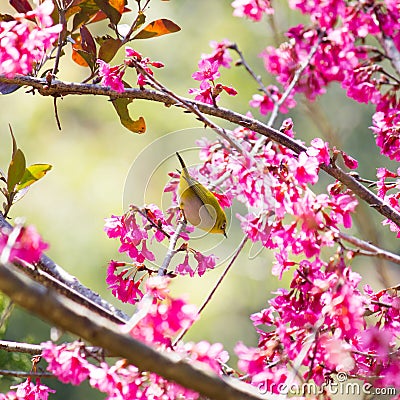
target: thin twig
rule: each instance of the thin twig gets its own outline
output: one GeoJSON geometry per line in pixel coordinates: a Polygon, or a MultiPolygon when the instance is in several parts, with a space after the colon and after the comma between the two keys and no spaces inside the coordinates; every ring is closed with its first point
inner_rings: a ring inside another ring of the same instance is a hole
{"type": "Polygon", "coordinates": [[[57,97],[55,96],[53,99],[54,110],[57,126],[60,131],[62,130],[61,124],[58,113],[57,101],[57,97]]]}
{"type": "Polygon", "coordinates": [[[173,235],[170,239],[170,244],[169,242],[168,250],[161,266],[158,271],[158,276],[162,276],[166,273],[170,263],[172,259],[176,252],[175,248],[176,246],[177,241],[179,238],[182,231],[186,225],[185,221],[182,218],[178,223],[175,231],[173,235]]]}
{"type": "Polygon", "coordinates": [[[11,376],[23,378],[31,377],[52,378],[56,378],[56,376],[49,372],[30,372],[20,371],[4,370],[0,370],[0,376],[11,376]]]}
{"type": "Polygon", "coordinates": [[[64,0],[59,0],[55,2],[57,6],[59,15],[59,21],[62,26],[62,29],[59,34],[57,47],[57,51],[54,65],[52,74],[54,78],[56,76],[59,70],[59,64],[62,52],[62,49],[64,45],[65,37],[67,29],[66,15],[66,9],[65,5],[64,0]]]}
{"type": "Polygon", "coordinates": [[[5,308],[4,308],[0,318],[0,329],[5,325],[12,312],[14,308],[14,303],[10,300],[5,308]]]}
{"type": "MultiPolygon", "coordinates": [[[[235,253],[227,266],[218,280],[209,294],[200,307],[197,314],[200,315],[204,309],[211,300],[217,290],[226,276],[229,271],[239,255],[246,243],[249,237],[244,236],[237,249],[235,253]]],[[[189,326],[180,333],[173,342],[173,347],[183,338],[190,328],[192,326],[189,326]]]]}
{"type": "Polygon", "coordinates": [[[305,61],[300,64],[299,68],[296,71],[294,75],[292,80],[280,99],[275,103],[271,115],[267,124],[267,125],[272,127],[278,115],[279,109],[286,100],[293,90],[295,86],[298,82],[301,76],[304,71],[309,65],[319,46],[321,42],[322,38],[322,34],[320,34],[316,42],[311,49],[309,54],[305,61]]]}
{"type": "MultiPolygon", "coordinates": [[[[367,256],[371,256],[387,260],[400,265],[400,255],[384,250],[370,243],[347,234],[340,231],[337,235],[342,239],[352,244],[357,247],[366,251],[367,252],[360,253],[367,256]]],[[[358,250],[352,250],[356,252],[358,250]]]]}
{"type": "Polygon", "coordinates": [[[232,43],[228,48],[233,50],[237,53],[240,58],[239,64],[236,65],[243,65],[243,66],[251,76],[257,83],[261,91],[265,93],[270,98],[270,94],[268,90],[263,83],[261,78],[260,76],[255,74],[255,73],[245,59],[243,54],[238,47],[236,43],[232,43]]]}

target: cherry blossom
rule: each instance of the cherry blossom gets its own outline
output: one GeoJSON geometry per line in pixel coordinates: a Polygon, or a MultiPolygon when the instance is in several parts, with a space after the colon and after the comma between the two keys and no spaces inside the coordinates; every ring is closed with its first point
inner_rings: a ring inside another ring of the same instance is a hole
{"type": "Polygon", "coordinates": [[[0,21],[0,74],[4,74],[8,77],[12,77],[18,74],[24,75],[31,74],[36,64],[40,63],[45,56],[47,51],[51,49],[59,34],[62,29],[62,24],[54,25],[51,17],[54,7],[52,0],[45,0],[42,4],[38,5],[33,11],[30,11],[25,14],[21,13],[15,15],[11,21],[0,21]]]}

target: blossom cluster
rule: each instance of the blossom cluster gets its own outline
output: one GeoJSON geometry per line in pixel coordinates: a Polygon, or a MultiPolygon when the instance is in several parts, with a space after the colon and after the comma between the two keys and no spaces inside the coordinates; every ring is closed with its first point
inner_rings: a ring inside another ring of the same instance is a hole
{"type": "MultiPolygon", "coordinates": [[[[116,216],[106,219],[105,230],[109,238],[119,239],[120,243],[119,252],[124,253],[130,258],[130,262],[111,261],[108,266],[106,280],[114,296],[124,302],[134,304],[143,297],[142,288],[146,277],[158,272],[146,265],[156,261],[154,253],[148,249],[148,243],[154,243],[154,240],[159,243],[169,239],[175,234],[177,219],[180,213],[176,207],[172,207],[166,212],[167,216],[156,206],[151,204],[142,209],[134,207],[123,216],[116,216]]],[[[178,253],[184,254],[183,261],[176,266],[173,273],[177,275],[187,275],[193,276],[197,273],[200,277],[209,269],[214,269],[218,258],[213,254],[207,255],[189,247],[187,243],[189,239],[188,232],[193,231],[193,227],[188,226],[180,232],[179,237],[183,242],[178,249],[178,253]],[[192,268],[193,261],[196,266],[192,268]]],[[[164,271],[170,275],[170,272],[164,271]]]]}
{"type": "Polygon", "coordinates": [[[271,5],[269,0],[236,0],[232,2],[232,6],[234,9],[233,15],[239,17],[246,17],[253,21],[257,22],[261,20],[264,15],[269,15],[274,13],[274,10],[271,5]]]}
{"type": "Polygon", "coordinates": [[[123,82],[123,78],[127,67],[137,68],[137,86],[142,87],[148,83],[145,76],[141,70],[142,69],[149,75],[153,76],[153,70],[149,67],[160,68],[164,67],[164,64],[158,61],[152,61],[147,57],[142,56],[140,53],[129,47],[125,47],[125,59],[123,64],[112,66],[100,59],[97,60],[98,67],[98,74],[101,84],[110,88],[118,92],[122,92],[125,90],[125,86],[123,82]]]}
{"type": "MultiPolygon", "coordinates": [[[[270,141],[263,142],[256,154],[251,154],[251,150],[258,144],[259,138],[249,129],[239,128],[232,133],[243,145],[243,154],[235,153],[226,142],[224,146],[205,139],[198,142],[201,157],[204,163],[200,171],[211,180],[218,180],[223,174],[226,178],[222,185],[226,190],[225,195],[249,205],[249,214],[239,215],[244,233],[254,242],[260,242],[266,247],[274,250],[276,259],[272,273],[280,277],[291,268],[294,272],[289,291],[281,288],[269,302],[270,307],[255,314],[251,317],[259,335],[259,345],[256,349],[240,343],[235,347],[239,359],[238,366],[252,384],[276,391],[277,385],[286,381],[291,372],[289,360],[297,360],[303,349],[312,340],[310,349],[301,361],[304,379],[313,381],[319,386],[333,375],[341,370],[369,382],[374,382],[376,376],[381,376],[378,385],[398,385],[393,378],[393,374],[399,367],[395,338],[398,321],[397,305],[398,297],[395,293],[390,300],[383,302],[367,287],[362,294],[359,288],[361,277],[352,271],[348,263],[354,255],[350,251],[345,258],[338,236],[341,229],[352,227],[352,218],[357,202],[353,194],[337,183],[329,185],[326,194],[316,194],[309,188],[318,181],[318,172],[321,164],[329,165],[340,153],[347,168],[356,168],[358,162],[344,152],[329,148],[329,144],[318,138],[314,139],[308,149],[297,157],[289,150],[270,141]],[[372,326],[368,326],[367,309],[376,316],[382,315],[381,320],[372,326]],[[378,374],[378,365],[383,366],[387,376],[378,374]],[[329,261],[323,261],[328,248],[330,256],[329,261]],[[260,329],[259,325],[266,325],[267,330],[260,329]]],[[[280,131],[294,138],[293,124],[290,120],[285,120],[280,131]]],[[[398,176],[385,170],[382,174],[381,191],[386,193],[391,187],[385,187],[384,178],[398,176]]]]}
{"type": "MultiPolygon", "coordinates": [[[[385,200],[385,202],[391,206],[395,210],[399,212],[400,210],[400,167],[396,172],[392,172],[385,168],[377,168],[377,179],[378,196],[385,200]]],[[[382,222],[385,225],[389,225],[391,231],[395,232],[397,234],[397,238],[400,238],[400,227],[392,221],[388,219],[382,222]]]]}
{"type": "Polygon", "coordinates": [[[224,40],[226,41],[219,42],[211,41],[211,47],[215,50],[210,54],[203,54],[201,59],[198,64],[199,70],[192,75],[193,79],[200,81],[200,89],[194,88],[189,89],[189,93],[195,95],[195,100],[197,100],[209,104],[215,105],[219,99],[221,92],[225,91],[228,95],[235,96],[238,92],[232,87],[215,82],[220,76],[220,67],[230,68],[232,60],[228,50],[231,45],[230,41],[224,40]]]}
{"type": "Polygon", "coordinates": [[[22,227],[18,225],[12,229],[3,229],[0,233],[0,253],[2,256],[7,252],[7,261],[12,262],[20,262],[33,263],[38,262],[42,254],[48,247],[47,243],[43,242],[41,237],[33,226],[22,227]]]}
{"type": "Polygon", "coordinates": [[[29,376],[26,380],[18,385],[11,387],[11,389],[15,389],[15,391],[11,391],[5,394],[0,394],[0,400],[47,400],[50,393],[55,393],[55,390],[51,389],[47,386],[41,383],[40,378],[36,378],[36,383],[33,383],[31,378],[29,376]]]}
{"type": "Polygon", "coordinates": [[[259,343],[257,348],[248,347],[241,343],[237,345],[235,351],[239,357],[238,366],[248,376],[248,380],[255,385],[262,385],[273,391],[279,383],[285,382],[290,373],[286,359],[298,360],[302,349],[309,343],[310,349],[301,360],[304,381],[312,380],[320,386],[336,372],[345,372],[349,376],[355,376],[378,387],[399,387],[399,382],[396,377],[400,369],[400,360],[396,355],[399,347],[396,338],[400,317],[398,305],[400,301],[396,292],[392,294],[385,291],[374,293],[367,284],[364,288],[364,295],[356,288],[362,277],[352,271],[345,264],[343,259],[339,257],[326,263],[318,259],[312,262],[305,260],[300,262],[294,276],[289,290],[279,290],[276,297],[269,301],[269,307],[250,316],[259,336],[259,343]],[[373,325],[367,326],[367,311],[376,321],[373,325]]]}
{"type": "MultiPolygon", "coordinates": [[[[387,42],[384,47],[385,57],[395,60],[400,49],[400,10],[396,2],[388,0],[379,3],[371,1],[359,2],[346,2],[342,0],[330,2],[322,1],[290,0],[289,5],[309,16],[311,23],[310,27],[301,24],[291,28],[286,33],[288,41],[283,43],[277,48],[269,45],[261,54],[267,71],[276,76],[278,82],[286,89],[294,79],[299,68],[305,66],[304,70],[288,96],[288,101],[293,102],[293,96],[297,93],[303,93],[309,100],[313,100],[318,96],[324,94],[329,84],[339,81],[349,97],[361,103],[370,102],[376,106],[372,129],[376,137],[376,142],[382,153],[391,159],[400,161],[399,146],[400,142],[398,84],[379,62],[385,60],[379,48],[365,45],[365,39],[369,35],[379,38],[384,37],[387,42]],[[315,47],[315,54],[309,58],[315,47]]],[[[263,13],[270,14],[270,4],[266,2],[241,0],[233,2],[234,15],[245,16],[258,21],[263,13]]],[[[278,101],[277,96],[278,90],[274,89],[271,94],[255,95],[251,105],[260,107],[260,112],[264,114],[272,109],[272,105],[278,101]]]]}
{"type": "Polygon", "coordinates": [[[42,4],[38,5],[34,10],[14,15],[11,20],[0,21],[0,74],[3,74],[10,78],[18,74],[25,75],[31,74],[36,64],[40,63],[45,56],[47,51],[51,49],[58,36],[62,28],[61,24],[54,25],[51,17],[54,7],[52,0],[45,0],[42,4]]]}
{"type": "MultiPolygon", "coordinates": [[[[126,360],[119,360],[114,365],[110,365],[104,361],[97,363],[91,360],[91,355],[82,342],[76,342],[59,345],[49,342],[41,344],[44,348],[42,356],[48,363],[47,369],[53,373],[62,382],[78,385],[87,379],[91,386],[106,394],[108,399],[162,398],[167,399],[183,398],[194,399],[200,398],[198,394],[169,381],[154,373],[143,372],[134,366],[128,364],[126,360]]],[[[174,351],[180,358],[200,362],[204,368],[221,375],[222,373],[221,364],[227,362],[228,354],[219,343],[213,344],[203,341],[196,343],[179,343],[173,347],[172,342],[173,337],[181,330],[191,325],[196,318],[197,314],[196,308],[179,299],[175,299],[170,296],[168,288],[168,278],[162,277],[156,277],[148,280],[146,285],[147,291],[153,295],[153,304],[145,317],[131,330],[131,335],[136,338],[159,348],[166,352],[174,351]]]]}

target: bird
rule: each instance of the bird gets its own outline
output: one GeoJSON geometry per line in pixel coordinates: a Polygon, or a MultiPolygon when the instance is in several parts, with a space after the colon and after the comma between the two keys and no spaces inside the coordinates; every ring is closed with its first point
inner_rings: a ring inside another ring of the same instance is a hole
{"type": "Polygon", "coordinates": [[[227,219],[225,213],[214,194],[202,184],[190,176],[184,161],[178,152],[175,152],[182,167],[178,189],[179,205],[185,220],[190,222],[194,226],[210,233],[222,233],[226,238],[227,219]]]}

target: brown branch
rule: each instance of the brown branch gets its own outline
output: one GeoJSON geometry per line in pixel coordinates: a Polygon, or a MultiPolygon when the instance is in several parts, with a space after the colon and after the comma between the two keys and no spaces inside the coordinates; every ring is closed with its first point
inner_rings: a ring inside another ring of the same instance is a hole
{"type": "Polygon", "coordinates": [[[192,390],[212,399],[229,400],[257,400],[267,398],[258,393],[255,387],[231,378],[225,377],[221,378],[216,374],[204,369],[198,363],[184,361],[180,355],[162,353],[127,335],[121,333],[120,326],[80,306],[56,292],[41,285],[29,279],[11,264],[0,264],[0,290],[10,297],[13,301],[39,317],[88,341],[94,345],[99,346],[113,354],[124,358],[143,371],[151,371],[192,390]]]}
{"type": "Polygon", "coordinates": [[[263,83],[261,78],[260,76],[255,74],[255,73],[245,59],[243,54],[239,48],[238,47],[236,43],[232,43],[228,48],[231,49],[237,53],[240,59],[236,64],[238,66],[242,65],[250,75],[256,82],[258,85],[260,90],[269,97],[270,97],[270,93],[266,87],[263,83]]]}
{"type": "Polygon", "coordinates": [[[33,377],[48,378],[56,378],[52,373],[46,372],[30,372],[20,371],[4,370],[0,370],[0,376],[11,376],[23,378],[33,377]]]}
{"type": "MultiPolygon", "coordinates": [[[[97,85],[88,84],[68,83],[57,81],[53,81],[50,87],[45,80],[31,77],[21,76],[17,76],[13,78],[7,78],[0,75],[0,82],[12,84],[26,85],[37,89],[39,93],[45,96],[64,95],[96,95],[107,96],[113,98],[125,98],[140,99],[159,102],[169,105],[182,106],[179,102],[164,94],[151,90],[130,88],[121,93],[116,92],[110,89],[97,85]]],[[[202,113],[217,117],[249,129],[274,141],[298,154],[308,149],[305,146],[281,132],[254,119],[224,108],[218,108],[196,101],[185,99],[185,102],[189,103],[196,107],[202,113]]],[[[395,223],[400,227],[400,213],[391,207],[376,195],[350,175],[336,165],[328,165],[322,164],[320,168],[336,179],[340,181],[350,189],[360,198],[374,208],[381,214],[395,223]]]]}
{"type": "Polygon", "coordinates": [[[9,352],[28,353],[26,354],[36,355],[41,354],[42,350],[42,346],[38,345],[9,341],[4,340],[0,340],[0,350],[3,350],[9,352]]]}
{"type": "MultiPolygon", "coordinates": [[[[361,252],[363,253],[359,253],[363,255],[371,256],[393,262],[393,263],[400,264],[400,256],[396,254],[382,249],[370,243],[350,235],[346,234],[342,232],[338,232],[338,237],[343,240],[352,244],[358,248],[364,250],[369,253],[361,252]]],[[[357,248],[352,251],[357,252],[357,248]]]]}
{"type": "Polygon", "coordinates": [[[57,102],[57,98],[56,95],[53,99],[54,112],[57,125],[57,126],[60,131],[62,130],[62,128],[58,112],[57,102]]]}

